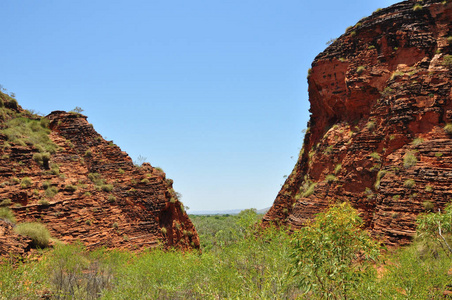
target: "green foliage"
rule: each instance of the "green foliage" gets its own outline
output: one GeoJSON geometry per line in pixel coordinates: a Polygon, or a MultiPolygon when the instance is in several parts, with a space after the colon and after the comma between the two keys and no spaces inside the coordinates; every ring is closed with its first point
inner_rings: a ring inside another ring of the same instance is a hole
{"type": "Polygon", "coordinates": [[[376,125],[374,121],[370,121],[366,124],[366,128],[369,130],[374,130],[376,125]]]}
{"type": "Polygon", "coordinates": [[[58,189],[55,187],[54,186],[47,188],[45,191],[45,196],[48,198],[52,198],[58,193],[58,189]]]}
{"type": "Polygon", "coordinates": [[[376,181],[374,185],[374,187],[376,190],[379,189],[381,180],[386,174],[388,172],[385,170],[380,170],[377,175],[376,181]]]}
{"type": "Polygon", "coordinates": [[[69,191],[70,192],[75,192],[77,189],[77,187],[73,185],[70,184],[65,186],[65,190],[69,191]]]}
{"type": "Polygon", "coordinates": [[[111,192],[113,189],[113,185],[111,184],[105,184],[101,186],[101,189],[106,192],[111,192]]]}
{"type": "Polygon", "coordinates": [[[30,178],[28,177],[24,177],[21,181],[20,185],[22,189],[23,188],[27,188],[31,186],[32,184],[32,182],[30,178]]]}
{"type": "Polygon", "coordinates": [[[405,154],[403,161],[404,168],[408,169],[416,165],[417,161],[418,161],[414,154],[410,152],[409,152],[405,154]]]}
{"type": "Polygon", "coordinates": [[[5,199],[0,202],[0,206],[8,206],[12,204],[12,201],[9,199],[5,199]]]}
{"type": "Polygon", "coordinates": [[[6,135],[9,143],[13,143],[15,144],[24,146],[29,145],[33,145],[40,152],[46,152],[53,153],[57,150],[57,146],[51,141],[49,137],[50,129],[47,128],[48,122],[43,121],[39,120],[33,120],[21,115],[15,115],[10,119],[5,122],[5,128],[0,131],[2,133],[6,135]]]}
{"type": "Polygon", "coordinates": [[[418,11],[423,9],[423,8],[422,4],[416,3],[413,7],[413,11],[418,11]]]}
{"type": "Polygon", "coordinates": [[[421,138],[416,138],[412,141],[412,145],[415,146],[417,146],[423,143],[424,140],[421,138]]]}
{"type": "Polygon", "coordinates": [[[21,223],[16,226],[14,230],[19,234],[26,236],[32,239],[33,245],[36,247],[43,248],[47,247],[50,241],[50,234],[46,227],[42,224],[33,222],[29,223],[21,223]]]}
{"type": "Polygon", "coordinates": [[[433,212],[434,208],[434,203],[430,201],[424,201],[422,204],[425,211],[428,212],[433,212]]]}
{"type": "Polygon", "coordinates": [[[452,134],[452,123],[447,123],[444,128],[445,132],[448,134],[452,134]]]}
{"type": "Polygon", "coordinates": [[[328,174],[325,178],[325,180],[327,183],[331,183],[335,181],[336,180],[336,176],[332,174],[328,174]]]}
{"type": "Polygon", "coordinates": [[[449,68],[452,67],[452,55],[445,55],[443,59],[443,65],[449,67],[449,68]]]}
{"type": "Polygon", "coordinates": [[[342,167],[342,165],[341,164],[337,164],[335,167],[334,172],[334,174],[338,174],[340,171],[342,167]]]}
{"type": "Polygon", "coordinates": [[[364,66],[359,66],[356,71],[359,75],[360,74],[367,68],[364,66]]]}
{"type": "Polygon", "coordinates": [[[380,159],[380,155],[376,152],[372,152],[369,156],[374,159],[379,161],[380,159]]]}
{"type": "Polygon", "coordinates": [[[342,299],[352,298],[357,289],[364,280],[375,279],[375,275],[368,261],[378,258],[379,252],[379,244],[372,240],[367,232],[360,229],[362,222],[357,213],[347,202],[333,205],[326,211],[318,214],[315,219],[296,233],[293,245],[294,274],[305,294],[312,293],[326,299],[342,299]]]}
{"type": "MultiPolygon", "coordinates": [[[[203,246],[203,252],[150,249],[138,253],[114,250],[107,251],[102,249],[90,251],[80,244],[68,245],[59,245],[43,254],[39,260],[33,259],[24,263],[15,264],[6,260],[0,264],[0,299],[42,299],[46,293],[53,299],[251,299],[346,299],[379,299],[440,299],[451,279],[447,274],[451,262],[440,246],[432,243],[430,249],[418,240],[411,246],[386,254],[383,265],[369,266],[367,258],[378,255],[378,245],[369,239],[369,235],[359,229],[361,222],[354,211],[346,204],[341,204],[322,214],[302,232],[290,235],[284,231],[271,227],[263,231],[257,230],[254,224],[260,217],[251,209],[236,215],[191,216],[203,243],[208,238],[211,247],[203,246]],[[298,288],[300,281],[309,279],[316,271],[328,285],[323,286],[317,281],[310,291],[298,288]],[[295,270],[303,273],[295,276],[290,270],[296,258],[302,256],[306,259],[301,264],[295,266],[295,270]],[[301,254],[300,240],[305,241],[306,246],[301,254]],[[314,266],[308,263],[314,260],[319,263],[314,266]],[[375,270],[382,270],[377,278],[375,270]]],[[[110,230],[117,231],[119,227],[118,223],[113,223],[110,230]]],[[[131,240],[128,236],[124,235],[124,241],[131,240]]],[[[184,231],[184,236],[189,237],[188,231],[184,231]]]]}
{"type": "Polygon", "coordinates": [[[407,179],[404,183],[404,187],[409,188],[413,188],[415,185],[416,184],[414,180],[412,179],[407,179]]]}
{"type": "Polygon", "coordinates": [[[9,221],[13,223],[17,222],[16,221],[14,214],[10,208],[6,207],[0,207],[0,219],[3,219],[9,221]]]}
{"type": "Polygon", "coordinates": [[[50,202],[46,199],[41,199],[38,201],[38,205],[45,206],[49,206],[50,204],[50,202]]]}
{"type": "MultiPolygon", "coordinates": [[[[422,214],[418,216],[417,221],[418,237],[424,242],[428,241],[432,241],[443,247],[443,249],[446,249],[446,246],[449,247],[443,235],[452,234],[452,204],[448,204],[443,212],[422,214]]],[[[449,252],[446,253],[449,254],[449,252]]]]}

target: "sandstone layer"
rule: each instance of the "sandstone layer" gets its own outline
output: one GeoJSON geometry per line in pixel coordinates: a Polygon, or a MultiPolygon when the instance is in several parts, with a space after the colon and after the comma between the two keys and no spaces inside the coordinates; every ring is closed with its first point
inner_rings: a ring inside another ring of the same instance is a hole
{"type": "Polygon", "coordinates": [[[415,217],[425,211],[441,209],[452,200],[452,124],[452,52],[452,1],[425,0],[421,1],[404,1],[388,8],[378,10],[349,29],[314,60],[308,76],[310,109],[311,115],[303,146],[296,165],[280,191],[272,207],[264,218],[264,222],[278,221],[297,229],[334,201],[348,201],[361,213],[366,225],[375,235],[383,238],[387,244],[403,244],[409,242],[416,232],[415,217]]]}
{"type": "MultiPolygon", "coordinates": [[[[106,141],[87,121],[87,117],[79,113],[56,111],[43,118],[22,109],[13,98],[0,92],[1,104],[0,126],[0,206],[7,207],[12,210],[18,222],[40,222],[45,224],[53,237],[65,243],[80,241],[89,248],[100,247],[136,250],[160,245],[185,249],[199,248],[199,239],[195,229],[176,193],[172,187],[172,182],[161,169],[152,167],[148,162],[136,167],[130,157],[111,141],[106,141]],[[31,128],[33,134],[27,138],[24,130],[19,128],[31,128]],[[51,139],[46,142],[43,127],[47,132],[47,137],[51,139]]],[[[26,240],[13,234],[11,223],[0,221],[0,255],[10,252],[21,254],[28,246],[26,240]]]]}

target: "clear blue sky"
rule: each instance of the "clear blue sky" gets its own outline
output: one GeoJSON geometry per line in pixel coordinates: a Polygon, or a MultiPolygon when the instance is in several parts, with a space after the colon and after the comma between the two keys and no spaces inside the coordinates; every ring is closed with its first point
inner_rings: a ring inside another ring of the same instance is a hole
{"type": "Polygon", "coordinates": [[[256,208],[270,207],[284,181],[283,176],[290,174],[302,145],[303,131],[309,118],[306,74],[314,57],[326,48],[326,42],[341,35],[346,28],[377,9],[398,2],[389,0],[311,1],[294,0],[280,1],[244,0],[165,1],[141,0],[117,1],[4,0],[0,2],[2,36],[0,84],[15,94],[21,106],[47,114],[54,110],[70,110],[79,105],[98,132],[118,145],[134,159],[141,155],[154,166],[160,166],[174,182],[175,189],[183,195],[182,201],[193,211],[256,208]]]}

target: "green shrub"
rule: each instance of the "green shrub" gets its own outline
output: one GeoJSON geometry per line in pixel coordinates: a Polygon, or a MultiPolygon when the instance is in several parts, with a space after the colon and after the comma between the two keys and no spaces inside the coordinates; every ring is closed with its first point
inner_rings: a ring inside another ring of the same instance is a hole
{"type": "Polygon", "coordinates": [[[38,205],[45,206],[49,206],[50,204],[50,202],[46,199],[41,199],[38,201],[38,205]]]}
{"type": "Polygon", "coordinates": [[[432,192],[433,191],[433,187],[429,185],[428,185],[425,187],[425,191],[428,192],[432,192]]]}
{"type": "Polygon", "coordinates": [[[316,183],[310,183],[307,187],[302,194],[302,197],[308,197],[312,195],[314,193],[315,189],[316,183]]]}
{"type": "Polygon", "coordinates": [[[52,186],[52,187],[47,188],[45,191],[45,196],[48,198],[52,198],[58,193],[58,189],[57,188],[52,186]]]}
{"type": "Polygon", "coordinates": [[[407,179],[404,183],[404,187],[409,188],[413,188],[415,185],[416,184],[414,180],[412,179],[407,179]]]}
{"type": "Polygon", "coordinates": [[[452,123],[449,123],[445,125],[444,129],[447,134],[452,134],[452,123]]]}
{"type": "Polygon", "coordinates": [[[101,186],[101,189],[106,192],[111,192],[113,189],[114,188],[112,184],[105,184],[101,186]]]}
{"type": "Polygon", "coordinates": [[[0,206],[8,206],[12,204],[12,201],[9,199],[5,199],[0,202],[0,206]]]}
{"type": "Polygon", "coordinates": [[[443,65],[447,67],[452,67],[452,55],[445,55],[443,59],[443,65]]]}
{"type": "Polygon", "coordinates": [[[358,299],[354,294],[361,284],[370,279],[375,281],[376,275],[370,262],[379,256],[379,244],[371,239],[370,234],[360,229],[363,224],[356,210],[347,203],[332,205],[327,211],[317,214],[315,220],[309,223],[294,234],[293,249],[293,273],[305,295],[312,293],[322,299],[358,299]],[[360,259],[356,260],[359,255],[360,259]]]}
{"type": "Polygon", "coordinates": [[[25,222],[27,223],[22,223],[17,225],[14,230],[19,234],[26,236],[32,239],[33,245],[40,248],[45,248],[49,245],[50,239],[50,234],[46,227],[42,224],[33,222],[31,223],[25,222]]]}
{"type": "Polygon", "coordinates": [[[67,185],[65,186],[65,190],[66,190],[70,192],[75,192],[77,189],[77,187],[73,185],[67,185]]]}
{"type": "Polygon", "coordinates": [[[359,66],[356,71],[359,75],[360,74],[367,68],[364,66],[359,66]]]}
{"type": "Polygon", "coordinates": [[[108,202],[112,203],[116,201],[116,197],[110,194],[107,199],[108,199],[108,202]]]}
{"type": "Polygon", "coordinates": [[[118,171],[118,173],[122,175],[123,174],[126,172],[121,168],[119,168],[118,171]]]}
{"type": "Polygon", "coordinates": [[[24,177],[21,181],[20,185],[22,189],[23,188],[27,188],[31,186],[32,184],[32,182],[30,178],[28,177],[24,177]]]}
{"type": "Polygon", "coordinates": [[[334,174],[338,174],[340,171],[342,167],[342,164],[338,164],[335,166],[334,173],[334,174]]]}
{"type": "Polygon", "coordinates": [[[433,202],[429,201],[424,201],[422,204],[425,211],[428,212],[433,212],[434,210],[434,206],[433,202]]]}
{"type": "Polygon", "coordinates": [[[15,217],[11,209],[6,207],[0,207],[0,219],[4,219],[9,221],[13,223],[17,222],[16,221],[15,217]]]}
{"type": "Polygon", "coordinates": [[[412,142],[411,144],[414,146],[417,146],[423,143],[423,139],[421,138],[415,138],[412,142]]]}
{"type": "Polygon", "coordinates": [[[372,152],[369,156],[374,159],[379,161],[380,159],[380,155],[376,152],[372,152]]]}
{"type": "Polygon", "coordinates": [[[336,176],[332,174],[328,174],[325,178],[325,181],[329,183],[331,183],[335,181],[336,180],[336,176]]]}
{"type": "Polygon", "coordinates": [[[416,3],[413,7],[413,11],[418,11],[423,9],[423,8],[422,4],[416,3]]]}
{"type": "Polygon", "coordinates": [[[42,188],[45,189],[49,188],[51,185],[52,184],[48,181],[44,181],[42,184],[42,188]]]}
{"type": "Polygon", "coordinates": [[[418,160],[417,159],[414,155],[413,153],[409,152],[405,154],[403,161],[404,168],[408,169],[416,165],[418,160]]]}
{"type": "Polygon", "coordinates": [[[366,128],[369,130],[374,130],[376,125],[374,121],[370,121],[366,124],[366,128]]]}

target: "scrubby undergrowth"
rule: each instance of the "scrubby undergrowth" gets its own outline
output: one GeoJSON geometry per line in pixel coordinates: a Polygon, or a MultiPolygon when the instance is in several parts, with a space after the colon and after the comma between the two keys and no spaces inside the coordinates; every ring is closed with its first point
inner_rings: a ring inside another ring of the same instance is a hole
{"type": "MultiPolygon", "coordinates": [[[[237,216],[191,216],[201,236],[205,240],[203,253],[196,252],[164,251],[160,249],[149,250],[142,253],[98,250],[90,252],[80,245],[60,246],[42,253],[42,258],[19,264],[6,261],[0,265],[0,299],[39,299],[44,296],[53,299],[347,299],[441,299],[452,278],[447,274],[452,262],[435,235],[435,226],[430,226],[430,234],[424,234],[422,240],[415,241],[411,246],[387,253],[366,261],[362,254],[370,249],[375,250],[379,246],[358,228],[361,221],[350,207],[343,204],[334,206],[323,214],[299,235],[289,235],[283,230],[269,228],[264,231],[259,230],[253,225],[257,217],[254,211],[248,209],[237,216]],[[329,250],[335,259],[314,260],[327,254],[329,250]]],[[[432,224],[431,219],[422,219],[432,224]]]]}

